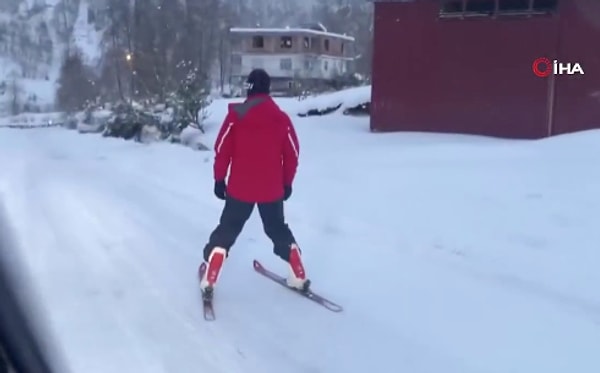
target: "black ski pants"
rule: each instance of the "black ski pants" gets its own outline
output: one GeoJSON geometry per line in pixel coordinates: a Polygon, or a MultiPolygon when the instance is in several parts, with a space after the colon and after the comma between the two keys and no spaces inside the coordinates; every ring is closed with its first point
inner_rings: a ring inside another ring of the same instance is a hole
{"type": "Polygon", "coordinates": [[[287,262],[289,261],[290,249],[291,244],[296,242],[292,232],[285,221],[284,212],[284,204],[283,200],[267,203],[253,203],[243,202],[227,196],[225,203],[220,219],[219,223],[215,229],[211,234],[208,242],[204,249],[204,259],[208,261],[211,251],[217,246],[226,249],[228,253],[235,242],[253,211],[256,204],[262,221],[264,231],[273,243],[273,252],[282,259],[287,262]]]}

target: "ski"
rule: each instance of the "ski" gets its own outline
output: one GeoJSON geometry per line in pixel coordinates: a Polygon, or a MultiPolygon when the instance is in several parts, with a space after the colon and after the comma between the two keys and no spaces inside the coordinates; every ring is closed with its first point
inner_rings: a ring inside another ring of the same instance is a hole
{"type": "MultiPolygon", "coordinates": [[[[206,321],[214,321],[216,318],[213,306],[213,296],[214,294],[212,289],[208,289],[209,290],[202,292],[203,312],[203,316],[206,321]]],[[[203,262],[200,266],[198,272],[200,281],[201,280],[207,268],[207,264],[203,262]]]]}
{"type": "Polygon", "coordinates": [[[333,312],[343,312],[343,307],[335,303],[322,296],[315,293],[308,288],[305,290],[299,290],[288,286],[285,278],[265,268],[258,260],[254,260],[253,265],[256,272],[271,280],[296,293],[320,305],[333,312]]]}

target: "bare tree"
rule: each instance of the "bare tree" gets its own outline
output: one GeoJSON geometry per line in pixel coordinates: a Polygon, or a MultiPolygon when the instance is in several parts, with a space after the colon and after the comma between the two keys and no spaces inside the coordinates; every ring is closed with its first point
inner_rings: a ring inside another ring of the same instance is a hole
{"type": "Polygon", "coordinates": [[[217,53],[219,72],[219,83],[221,92],[223,92],[225,82],[231,74],[231,61],[232,39],[229,31],[231,27],[239,25],[241,16],[236,10],[234,6],[231,2],[224,2],[221,7],[218,37],[218,49],[217,53]]]}
{"type": "Polygon", "coordinates": [[[94,102],[98,96],[98,89],[95,82],[95,77],[86,67],[83,62],[79,51],[71,51],[69,55],[65,58],[58,83],[59,83],[59,88],[57,92],[57,101],[59,108],[68,112],[73,112],[85,109],[86,105],[94,102]]]}
{"type": "Polygon", "coordinates": [[[130,7],[128,1],[118,0],[108,0],[106,6],[106,12],[107,16],[110,21],[104,36],[103,45],[107,51],[102,76],[102,90],[107,99],[114,98],[111,93],[116,91],[120,100],[125,100],[124,70],[128,68],[127,59],[131,52],[128,48],[127,35],[129,29],[130,15],[130,7]],[[116,89],[112,88],[116,85],[116,89]]]}
{"type": "Polygon", "coordinates": [[[23,100],[22,96],[23,94],[23,90],[16,76],[13,75],[8,86],[8,94],[10,98],[11,102],[10,107],[10,111],[11,115],[17,115],[21,113],[23,104],[23,100]]]}

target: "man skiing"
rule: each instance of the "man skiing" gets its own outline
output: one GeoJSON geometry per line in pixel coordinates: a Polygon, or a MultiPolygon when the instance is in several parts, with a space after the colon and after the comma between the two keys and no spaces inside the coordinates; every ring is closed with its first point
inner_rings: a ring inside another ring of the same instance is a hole
{"type": "Polygon", "coordinates": [[[264,230],[273,243],[275,254],[289,264],[290,272],[287,282],[288,286],[301,290],[307,290],[310,283],[306,277],[301,258],[301,252],[291,231],[284,219],[284,202],[292,195],[292,186],[298,165],[299,145],[293,124],[287,114],[282,111],[270,96],[270,77],[263,69],[254,69],[246,79],[247,98],[243,103],[229,104],[228,111],[215,143],[214,180],[214,194],[221,199],[226,201],[218,224],[204,249],[204,259],[207,264],[207,268],[201,280],[201,287],[205,297],[210,297],[217,281],[223,264],[256,204],[263,224],[264,230]]]}

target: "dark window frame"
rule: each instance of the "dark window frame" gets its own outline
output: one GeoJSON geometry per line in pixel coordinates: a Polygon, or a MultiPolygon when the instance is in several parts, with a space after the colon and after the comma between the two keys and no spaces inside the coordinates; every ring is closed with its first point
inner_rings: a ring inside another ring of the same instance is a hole
{"type": "Polygon", "coordinates": [[[293,37],[291,36],[281,36],[280,39],[280,49],[291,49],[293,46],[293,37]]]}
{"type": "Polygon", "coordinates": [[[259,49],[265,48],[264,47],[264,36],[261,36],[257,35],[252,37],[252,48],[259,49]]]}
{"type": "Polygon", "coordinates": [[[494,18],[508,16],[532,16],[554,14],[558,11],[560,4],[560,0],[440,0],[439,18],[457,18],[461,19],[477,17],[490,17],[494,18]]]}

